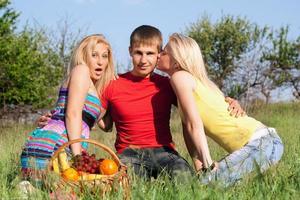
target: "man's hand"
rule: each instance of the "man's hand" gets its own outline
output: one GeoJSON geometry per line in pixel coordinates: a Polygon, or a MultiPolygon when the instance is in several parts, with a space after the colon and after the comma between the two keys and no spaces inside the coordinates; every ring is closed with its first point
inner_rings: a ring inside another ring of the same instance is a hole
{"type": "Polygon", "coordinates": [[[113,121],[109,111],[108,109],[105,113],[105,115],[98,121],[98,125],[103,131],[107,132],[111,132],[113,127],[113,121]]]}
{"type": "Polygon", "coordinates": [[[240,105],[238,101],[229,97],[226,97],[225,100],[229,105],[228,110],[229,111],[231,116],[238,117],[245,116],[246,114],[245,112],[240,105]]]}
{"type": "Polygon", "coordinates": [[[49,112],[45,114],[38,118],[36,121],[38,127],[42,128],[47,125],[52,116],[53,115],[49,112]]]}

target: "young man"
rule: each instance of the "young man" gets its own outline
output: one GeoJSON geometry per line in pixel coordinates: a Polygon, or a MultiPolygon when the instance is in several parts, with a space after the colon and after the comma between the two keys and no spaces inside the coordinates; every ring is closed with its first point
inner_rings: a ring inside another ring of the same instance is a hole
{"type": "Polygon", "coordinates": [[[105,110],[109,108],[112,119],[115,123],[117,135],[115,146],[121,160],[125,164],[133,167],[135,173],[142,176],[149,177],[155,177],[163,171],[172,177],[178,174],[184,172],[192,173],[192,169],[185,159],[180,156],[175,149],[171,134],[169,125],[171,109],[172,104],[176,106],[176,97],[170,85],[168,77],[164,77],[153,72],[158,60],[159,54],[162,48],[162,36],[160,31],[156,28],[151,26],[144,25],[135,29],[131,34],[129,51],[132,59],[133,68],[131,71],[119,76],[117,80],[111,82],[102,95],[102,105],[105,110]]]}

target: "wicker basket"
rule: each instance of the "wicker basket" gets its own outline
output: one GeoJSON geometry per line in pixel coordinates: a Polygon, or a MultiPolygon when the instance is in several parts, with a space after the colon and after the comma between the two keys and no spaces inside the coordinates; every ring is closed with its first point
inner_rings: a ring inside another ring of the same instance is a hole
{"type": "MultiPolygon", "coordinates": [[[[130,197],[129,179],[126,170],[127,169],[125,165],[123,165],[115,153],[108,147],[94,140],[88,139],[75,139],[77,140],[72,140],[62,145],[53,155],[49,164],[48,169],[53,171],[53,162],[57,161],[58,157],[61,152],[66,152],[67,157],[67,161],[71,167],[72,163],[70,150],[69,146],[72,144],[85,142],[88,143],[89,149],[88,147],[88,152],[92,150],[97,151],[101,151],[109,155],[115,162],[118,166],[118,172],[112,175],[100,175],[90,176],[89,180],[80,178],[78,181],[73,181],[67,180],[61,177],[60,176],[59,186],[69,186],[78,188],[82,191],[87,189],[92,192],[99,192],[103,195],[109,192],[116,191],[121,188],[124,193],[124,199],[129,199],[130,197]]],[[[59,167],[59,171],[55,171],[61,176],[62,171],[59,167]]]]}

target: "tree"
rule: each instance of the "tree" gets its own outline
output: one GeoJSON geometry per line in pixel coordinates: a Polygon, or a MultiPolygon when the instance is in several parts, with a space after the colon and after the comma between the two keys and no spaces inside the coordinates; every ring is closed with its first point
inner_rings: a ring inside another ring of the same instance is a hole
{"type": "Polygon", "coordinates": [[[19,14],[11,8],[9,8],[10,4],[11,4],[9,0],[0,0],[0,14],[1,12],[0,21],[0,37],[2,38],[6,36],[10,36],[14,31],[16,27],[17,26],[15,26],[17,18],[18,18],[19,14]]]}
{"type": "Polygon", "coordinates": [[[292,41],[288,40],[288,36],[289,28],[288,26],[284,27],[281,27],[279,31],[274,33],[270,35],[272,41],[272,45],[264,53],[262,60],[269,61],[271,69],[269,74],[266,75],[275,83],[277,87],[292,87],[295,98],[300,99],[300,48],[299,50],[300,42],[300,36],[296,41],[292,41]]]}
{"type": "Polygon", "coordinates": [[[196,23],[192,24],[190,28],[187,31],[189,36],[195,39],[201,48],[208,72],[210,76],[214,81],[221,89],[226,90],[225,85],[225,80],[234,72],[237,67],[237,63],[241,58],[245,54],[253,48],[254,48],[257,41],[261,33],[261,31],[256,24],[252,24],[247,20],[240,17],[235,18],[231,16],[227,15],[222,17],[220,21],[218,21],[213,25],[208,17],[203,17],[196,23]]]}
{"type": "Polygon", "coordinates": [[[19,33],[15,33],[16,22],[18,15],[13,9],[9,8],[10,2],[6,0],[0,2],[0,10],[2,15],[0,17],[0,103],[1,101],[0,108],[5,107],[9,104],[19,105],[26,104],[38,107],[49,105],[53,101],[52,95],[62,77],[62,65],[59,61],[57,53],[50,47],[48,38],[46,36],[42,31],[30,29],[26,27],[19,33]]]}
{"type": "Polygon", "coordinates": [[[255,99],[260,98],[261,94],[265,98],[265,102],[268,103],[271,97],[271,93],[277,86],[275,85],[273,80],[268,77],[268,75],[271,71],[269,62],[262,59],[263,54],[267,49],[270,43],[270,38],[268,37],[272,32],[272,30],[266,27],[260,29],[255,42],[251,46],[251,50],[242,55],[240,60],[236,63],[238,67],[234,70],[233,74],[226,79],[227,85],[232,86],[227,90],[229,90],[228,95],[237,98],[244,100],[246,102],[251,102],[255,99]]]}
{"type": "Polygon", "coordinates": [[[87,31],[89,27],[86,27],[82,29],[75,30],[74,27],[74,22],[68,17],[70,16],[65,16],[65,17],[58,21],[57,26],[55,30],[48,31],[47,35],[51,42],[51,46],[54,50],[54,51],[58,53],[60,61],[61,62],[63,63],[64,69],[64,75],[68,74],[68,69],[71,57],[72,52],[77,43],[83,38],[84,32],[83,30],[87,31]]]}
{"type": "Polygon", "coordinates": [[[283,27],[277,32],[272,30],[265,26],[261,27],[254,23],[250,23],[247,19],[239,17],[234,17],[229,15],[225,15],[219,20],[213,23],[206,15],[187,29],[187,34],[191,37],[195,39],[201,48],[205,63],[209,74],[212,79],[222,90],[226,94],[236,98],[244,98],[248,99],[249,95],[259,96],[263,95],[268,103],[272,91],[279,87],[289,87],[293,89],[293,94],[298,100],[300,97],[300,71],[299,67],[300,53],[300,37],[295,41],[291,41],[287,39],[288,31],[288,27],[283,27]]]}
{"type": "Polygon", "coordinates": [[[53,102],[53,94],[57,89],[56,87],[60,81],[62,76],[62,65],[59,61],[56,53],[52,49],[48,48],[47,40],[42,33],[26,29],[25,30],[11,38],[7,47],[7,51],[3,52],[1,47],[1,67],[3,75],[0,83],[0,87],[2,90],[0,98],[3,108],[8,104],[12,104],[17,105],[22,104],[33,105],[37,107],[47,106],[53,102]]]}
{"type": "Polygon", "coordinates": [[[10,0],[0,0],[0,15],[1,13],[0,20],[0,82],[1,80],[0,89],[1,92],[0,97],[2,103],[3,101],[5,105],[4,91],[3,82],[6,78],[6,72],[5,65],[6,55],[9,51],[11,47],[10,45],[13,40],[13,33],[16,27],[15,25],[16,21],[17,18],[19,14],[15,11],[8,7],[10,6],[10,0]]]}

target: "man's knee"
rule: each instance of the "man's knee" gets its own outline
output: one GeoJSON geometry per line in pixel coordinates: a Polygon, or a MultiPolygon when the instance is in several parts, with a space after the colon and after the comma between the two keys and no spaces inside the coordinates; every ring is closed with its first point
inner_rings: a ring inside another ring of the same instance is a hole
{"type": "Polygon", "coordinates": [[[187,161],[181,158],[177,160],[176,160],[172,166],[172,171],[176,172],[176,173],[180,172],[184,172],[188,173],[193,174],[194,172],[192,168],[187,161]]]}
{"type": "Polygon", "coordinates": [[[193,169],[186,160],[179,156],[169,164],[169,173],[172,179],[177,182],[181,183],[185,183],[190,181],[194,176],[195,174],[193,169]]]}

